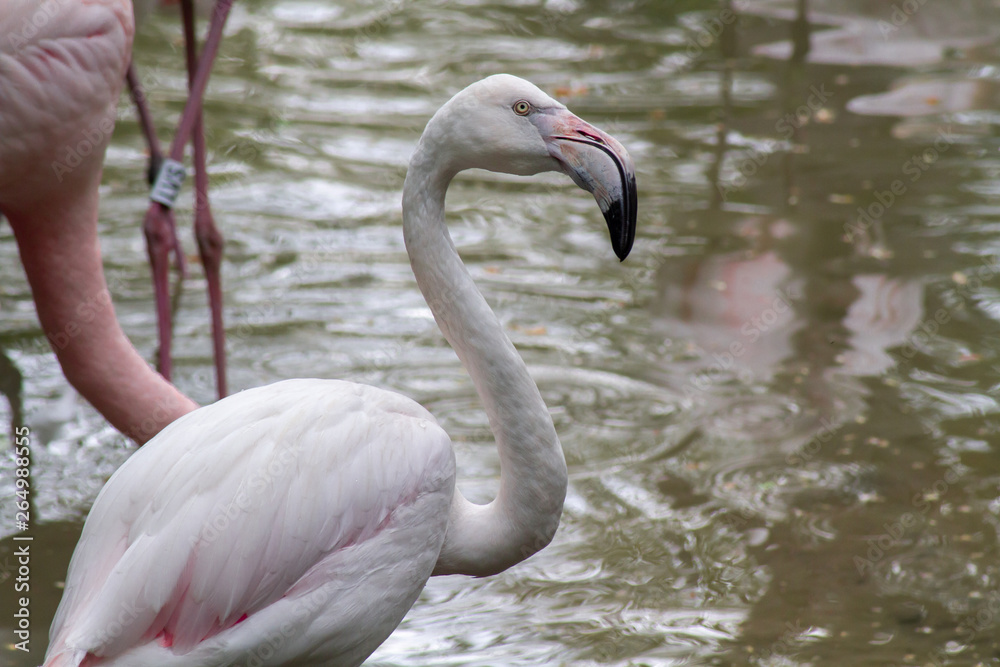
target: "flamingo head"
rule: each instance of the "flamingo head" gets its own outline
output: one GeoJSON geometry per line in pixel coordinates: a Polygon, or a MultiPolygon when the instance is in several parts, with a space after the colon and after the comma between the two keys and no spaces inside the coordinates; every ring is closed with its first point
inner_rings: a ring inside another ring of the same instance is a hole
{"type": "Polygon", "coordinates": [[[564,106],[527,81],[507,74],[498,74],[475,83],[460,92],[439,111],[428,125],[429,135],[444,134],[448,140],[440,142],[449,147],[447,160],[453,173],[472,167],[519,175],[530,175],[548,171],[564,172],[581,188],[593,194],[606,219],[615,253],[622,261],[629,254],[634,240],[637,210],[637,195],[633,161],[627,151],[616,139],[573,114],[564,106]]]}

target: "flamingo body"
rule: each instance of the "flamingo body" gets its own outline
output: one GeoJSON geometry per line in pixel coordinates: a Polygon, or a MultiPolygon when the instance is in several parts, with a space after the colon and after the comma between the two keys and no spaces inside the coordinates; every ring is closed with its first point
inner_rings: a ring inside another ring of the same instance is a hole
{"type": "Polygon", "coordinates": [[[498,496],[486,505],[474,504],[455,491],[455,466],[450,440],[427,411],[408,398],[362,385],[325,380],[295,380],[247,391],[186,415],[165,428],[110,479],[95,503],[70,566],[65,594],[53,623],[46,665],[107,666],[359,665],[399,623],[430,576],[448,574],[483,576],[503,571],[548,545],[558,525],[567,489],[567,465],[550,415],[525,365],[463,265],[444,224],[444,201],[449,182],[461,170],[477,167],[524,175],[560,170],[594,195],[605,215],[616,254],[623,260],[633,244],[636,212],[634,168],[623,146],[524,80],[497,74],[462,90],[430,120],[412,158],[403,190],[403,236],[416,280],[438,324],[472,378],[497,442],[501,471],[498,496]]]}
{"type": "Polygon", "coordinates": [[[0,84],[0,211],[19,212],[52,195],[56,188],[89,187],[95,177],[99,180],[104,151],[114,126],[116,107],[131,49],[133,30],[130,2],[122,0],[97,0],[42,4],[34,0],[0,0],[0,84]]]}
{"type": "Polygon", "coordinates": [[[444,540],[456,477],[450,439],[425,409],[401,395],[364,385],[338,381],[300,379],[245,391],[179,418],[137,452],[113,475],[93,506],[69,569],[66,591],[53,625],[48,665],[80,665],[87,654],[101,659],[85,665],[216,665],[245,661],[260,644],[276,644],[257,664],[359,665],[396,627],[430,576],[444,540]]]}

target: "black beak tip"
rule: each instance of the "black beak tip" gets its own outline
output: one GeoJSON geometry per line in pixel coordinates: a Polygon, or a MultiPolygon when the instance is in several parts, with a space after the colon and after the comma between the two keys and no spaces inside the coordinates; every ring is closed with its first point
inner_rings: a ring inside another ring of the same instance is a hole
{"type": "Polygon", "coordinates": [[[613,249],[620,261],[624,261],[632,249],[635,237],[637,210],[637,196],[634,176],[624,189],[623,197],[616,201],[604,213],[609,230],[613,249]]]}
{"type": "Polygon", "coordinates": [[[617,205],[605,212],[605,217],[608,227],[611,241],[613,249],[617,257],[623,262],[630,252],[633,246],[635,229],[634,220],[630,225],[623,215],[623,206],[617,205]]]}

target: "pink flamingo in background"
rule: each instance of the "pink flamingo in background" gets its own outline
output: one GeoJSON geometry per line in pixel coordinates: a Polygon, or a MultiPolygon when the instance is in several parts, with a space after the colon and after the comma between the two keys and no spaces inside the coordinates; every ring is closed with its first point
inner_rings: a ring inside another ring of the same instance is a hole
{"type": "Polygon", "coordinates": [[[6,36],[0,43],[0,212],[10,221],[32,291],[42,328],[54,349],[67,379],[109,422],[141,444],[173,420],[198,406],[148,366],[126,337],[117,322],[104,274],[97,235],[98,195],[104,153],[114,125],[116,107],[130,57],[134,29],[131,3],[127,0],[79,0],[44,4],[31,0],[0,0],[0,33],[6,36]]]}
{"type": "Polygon", "coordinates": [[[114,473],[93,506],[69,568],[64,595],[52,626],[45,667],[113,666],[202,667],[236,665],[358,666],[393,632],[432,575],[459,574],[485,576],[505,570],[549,544],[557,528],[567,488],[567,467],[552,419],[526,367],[460,259],[445,224],[445,196],[450,181],[460,170],[479,168],[521,175],[560,170],[595,196],[607,220],[615,253],[623,260],[633,246],[636,217],[636,188],[631,160],[620,142],[580,119],[528,82],[499,74],[467,87],[439,110],[429,122],[411,160],[403,191],[403,233],[414,276],[439,326],[468,371],[489,417],[502,464],[498,496],[491,503],[477,506],[455,491],[455,462],[450,439],[426,409],[400,394],[349,382],[312,379],[290,380],[236,394],[177,419],[114,473]]]}

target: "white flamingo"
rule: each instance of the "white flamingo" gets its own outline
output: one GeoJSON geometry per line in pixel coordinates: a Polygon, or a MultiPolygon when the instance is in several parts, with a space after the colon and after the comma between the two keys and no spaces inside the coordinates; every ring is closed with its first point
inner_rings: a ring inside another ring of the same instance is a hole
{"type": "Polygon", "coordinates": [[[127,0],[103,0],[44,2],[33,0],[0,0],[0,139],[0,212],[9,220],[32,291],[39,319],[69,382],[117,428],[142,444],[169,422],[198,407],[150,367],[130,343],[116,319],[103,270],[97,232],[99,189],[104,154],[115,122],[115,112],[129,59],[134,28],[131,3],[127,0]]]}
{"type": "Polygon", "coordinates": [[[69,569],[65,592],[52,626],[45,666],[359,665],[393,632],[432,574],[494,575],[548,545],[557,527],[568,483],[565,459],[549,413],[524,364],[463,265],[445,226],[445,194],[451,179],[463,169],[480,168],[521,175],[560,170],[594,194],[606,216],[615,253],[623,259],[632,247],[636,215],[636,191],[632,161],[618,141],[583,121],[527,81],[498,74],[463,89],[431,118],[412,158],[403,191],[403,232],[413,272],[437,323],[467,369],[484,404],[498,446],[502,471],[498,496],[488,505],[475,505],[455,491],[455,463],[450,438],[422,406],[398,394],[356,383],[314,379],[290,380],[236,394],[178,419],[131,457],[110,479],[93,506],[69,569]]]}

